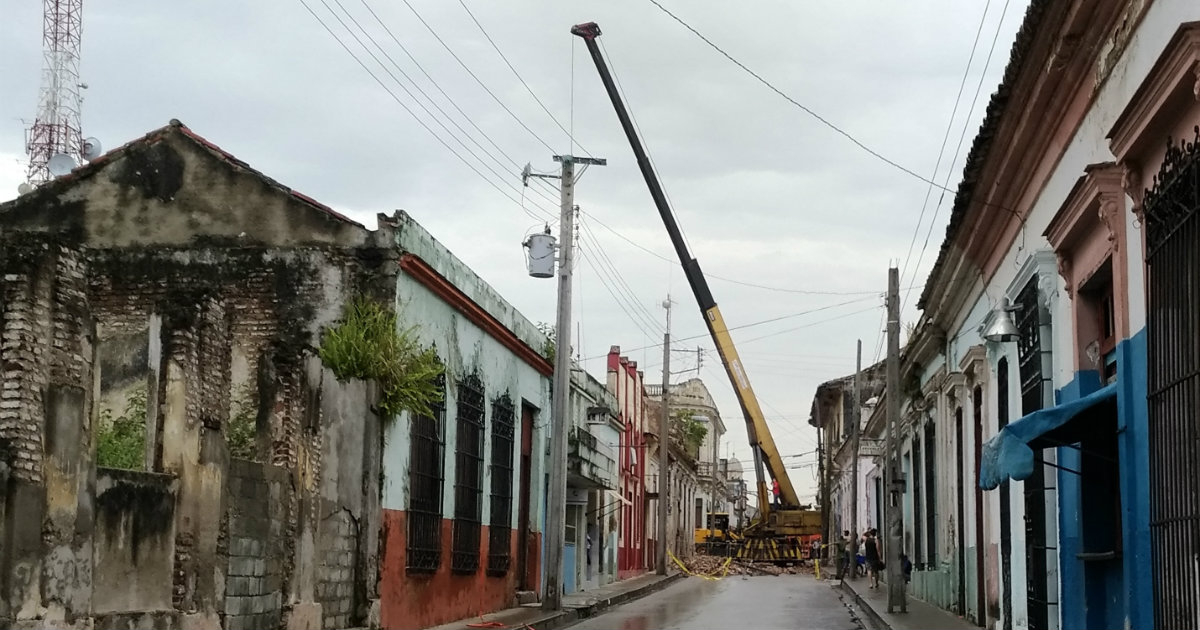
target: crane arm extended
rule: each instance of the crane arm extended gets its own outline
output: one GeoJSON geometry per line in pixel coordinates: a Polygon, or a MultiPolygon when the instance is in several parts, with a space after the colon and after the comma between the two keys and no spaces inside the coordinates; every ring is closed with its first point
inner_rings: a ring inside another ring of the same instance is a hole
{"type": "Polygon", "coordinates": [[[673,213],[598,46],[595,40],[601,33],[597,23],[588,23],[572,27],[571,32],[584,40],[636,157],[640,169],[681,263],[685,274],[743,411],[750,443],[755,455],[759,505],[764,516],[771,511],[767,487],[758,460],[779,484],[781,501],[785,507],[799,508],[799,499],[784,467],[760,406],[721,314],[697,260],[690,255],[673,213]]]}

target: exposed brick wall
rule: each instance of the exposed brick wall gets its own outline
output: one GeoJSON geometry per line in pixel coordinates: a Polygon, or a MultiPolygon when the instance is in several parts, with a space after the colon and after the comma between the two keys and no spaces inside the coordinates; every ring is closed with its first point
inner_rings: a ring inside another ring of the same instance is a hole
{"type": "MultiPolygon", "coordinates": [[[[361,576],[358,522],[336,497],[319,498],[326,438],[321,413],[320,379],[311,383],[303,357],[312,353],[312,331],[339,314],[339,302],[365,287],[361,252],[307,249],[286,251],[212,248],[177,250],[76,250],[48,242],[27,244],[19,256],[0,235],[0,462],[10,462],[13,477],[38,486],[54,480],[55,467],[45,454],[46,407],[57,385],[76,389],[89,401],[93,395],[92,360],[87,340],[93,320],[99,340],[124,336],[125,347],[140,343],[153,313],[161,317],[162,356],[181,368],[174,376],[183,380],[183,409],[171,407],[174,434],[156,430],[157,439],[178,439],[185,427],[188,443],[174,442],[172,472],[180,477],[180,506],[192,500],[190,522],[177,509],[170,548],[162,551],[170,566],[170,601],[176,613],[207,613],[215,605],[227,628],[278,628],[298,594],[291,589],[296,564],[312,563],[306,588],[315,588],[326,628],[344,627],[363,621],[364,597],[355,593],[355,575],[361,576]],[[255,401],[268,420],[261,446],[266,464],[228,460],[220,454],[219,433],[225,431],[235,388],[231,348],[242,349],[248,370],[242,377],[263,400],[255,401]],[[319,541],[315,557],[302,557],[296,543],[302,530],[314,532],[319,541]],[[212,473],[229,481],[224,497],[205,481],[212,473]],[[200,470],[192,460],[181,466],[181,451],[200,447],[200,470]],[[343,287],[329,284],[330,275],[342,274],[343,287]]],[[[83,426],[74,447],[87,454],[71,463],[81,471],[90,471],[91,427],[83,426]]],[[[43,544],[60,547],[75,527],[42,528],[43,544]]],[[[160,373],[157,411],[160,424],[168,407],[164,374],[160,373]]],[[[363,492],[378,492],[377,473],[355,484],[363,492]]],[[[144,362],[132,365],[122,382],[133,383],[144,362]]],[[[163,470],[162,443],[149,469],[163,470]]],[[[42,585],[67,583],[57,575],[42,575],[42,585]]],[[[113,619],[148,611],[104,613],[113,619]]],[[[91,568],[80,564],[78,576],[91,568]]]]}
{"type": "MultiPolygon", "coordinates": [[[[44,394],[50,384],[78,387],[89,381],[92,357],[84,352],[84,338],[88,331],[88,298],[85,286],[86,265],[79,251],[56,244],[48,240],[35,238],[23,243],[0,239],[0,314],[0,440],[15,478],[36,483],[43,481],[43,428],[46,421],[44,394]]],[[[86,435],[86,427],[78,427],[86,435]]]]}

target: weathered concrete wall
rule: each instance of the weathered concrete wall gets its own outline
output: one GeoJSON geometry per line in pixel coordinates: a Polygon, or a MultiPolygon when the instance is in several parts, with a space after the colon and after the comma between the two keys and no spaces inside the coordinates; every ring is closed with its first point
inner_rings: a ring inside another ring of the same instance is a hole
{"type": "Polygon", "coordinates": [[[172,588],[175,504],[178,491],[178,482],[173,476],[153,473],[99,468],[96,480],[96,517],[92,612],[96,614],[153,612],[172,610],[172,588]]]}
{"type": "Polygon", "coordinates": [[[256,630],[260,628],[278,628],[281,622],[284,592],[283,581],[287,543],[284,538],[284,528],[292,499],[291,484],[285,469],[245,460],[231,459],[229,468],[228,495],[228,564],[226,573],[224,610],[226,630],[256,630]]]}
{"type": "Polygon", "coordinates": [[[368,387],[338,384],[308,352],[320,327],[333,321],[365,272],[356,253],[326,252],[94,250],[85,254],[47,244],[4,250],[2,308],[5,371],[0,396],[0,442],[5,470],[15,471],[4,500],[4,544],[0,622],[21,627],[63,627],[94,622],[99,627],[342,627],[366,623],[377,600],[380,429],[370,410],[374,394],[368,387]],[[128,391],[147,386],[149,440],[145,465],[171,477],[170,514],[151,541],[128,546],[129,538],[143,539],[142,508],[117,501],[117,491],[141,473],[135,491],[142,492],[153,473],[107,472],[99,496],[92,491],[91,419],[103,407],[92,400],[97,393],[115,394],[107,407],[116,411],[128,391]],[[225,441],[235,383],[231,347],[242,347],[258,426],[259,481],[235,483],[229,472],[247,477],[244,466],[231,464],[225,441]],[[102,527],[93,551],[92,496],[105,497],[102,527]],[[93,376],[91,315],[100,318],[99,368],[93,376]],[[292,589],[298,575],[308,575],[309,591],[292,589]],[[100,596],[93,594],[94,572],[105,577],[100,596]],[[268,515],[264,539],[260,522],[244,514],[268,515]],[[303,506],[292,497],[296,490],[308,494],[303,506]],[[147,581],[133,582],[121,577],[136,572],[147,581]],[[322,462],[332,461],[332,473],[323,476],[322,462]]]}
{"type": "Polygon", "coordinates": [[[0,205],[0,223],[13,230],[65,232],[82,236],[95,248],[186,247],[199,236],[211,242],[297,247],[310,245],[363,246],[370,240],[371,232],[249,168],[245,163],[225,153],[176,122],[118,150],[7,204],[0,205]]]}
{"type": "Polygon", "coordinates": [[[18,238],[8,233],[0,236],[1,303],[0,344],[0,454],[12,471],[7,489],[4,529],[6,540],[5,566],[0,567],[0,585],[7,601],[0,611],[15,626],[74,626],[90,611],[92,510],[91,421],[94,324],[90,316],[86,287],[86,264],[80,252],[51,238],[18,238]]]}
{"type": "Polygon", "coordinates": [[[512,605],[520,579],[517,573],[519,545],[524,543],[529,563],[538,563],[544,499],[542,488],[546,431],[535,427],[532,435],[528,540],[519,541],[521,439],[514,439],[511,495],[509,567],[502,575],[488,575],[491,508],[492,401],[507,393],[519,412],[524,404],[549,414],[551,365],[533,348],[541,348],[546,337],[431,236],[403,214],[396,229],[399,248],[418,257],[398,278],[396,293],[403,326],[419,323],[419,341],[435,348],[446,366],[444,469],[440,564],[433,574],[408,573],[407,557],[411,423],[407,415],[385,424],[384,478],[383,495],[384,533],[381,584],[381,616],[384,627],[426,627],[494,611],[512,605]],[[455,472],[457,381],[475,372],[483,382],[486,405],[479,568],[470,575],[451,572],[453,517],[455,513],[455,472]]]}

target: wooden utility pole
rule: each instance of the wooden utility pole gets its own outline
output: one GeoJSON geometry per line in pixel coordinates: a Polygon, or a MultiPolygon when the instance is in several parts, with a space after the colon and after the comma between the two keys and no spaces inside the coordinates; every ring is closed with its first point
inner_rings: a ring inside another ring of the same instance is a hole
{"type": "Polygon", "coordinates": [[[656,550],[656,574],[667,575],[667,529],[669,486],[670,406],[669,401],[670,349],[671,303],[669,294],[663,305],[666,310],[666,328],[664,333],[663,352],[662,387],[659,446],[658,521],[657,533],[659,541],[656,550]]]}
{"type": "Polygon", "coordinates": [[[903,526],[901,500],[904,484],[899,468],[899,436],[898,432],[900,407],[899,322],[899,287],[898,268],[890,267],[888,278],[887,317],[887,336],[888,350],[886,364],[887,387],[886,464],[885,469],[888,500],[885,504],[887,511],[886,571],[888,591],[887,611],[892,614],[897,607],[901,613],[907,612],[904,580],[901,565],[902,534],[903,526]]]}
{"type": "Polygon", "coordinates": [[[857,553],[859,534],[858,514],[860,507],[859,484],[859,453],[861,417],[861,396],[862,342],[860,338],[857,342],[856,369],[853,382],[851,415],[852,427],[852,458],[851,471],[852,479],[851,494],[852,498],[851,509],[851,525],[850,529],[852,537],[849,550],[850,560],[850,578],[854,579],[857,568],[857,553]]]}

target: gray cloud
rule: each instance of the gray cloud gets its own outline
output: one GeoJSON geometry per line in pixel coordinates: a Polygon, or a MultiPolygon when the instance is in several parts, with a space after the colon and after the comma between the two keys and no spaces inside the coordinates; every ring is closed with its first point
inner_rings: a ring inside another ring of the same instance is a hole
{"type": "MultiPolygon", "coordinates": [[[[644,0],[619,0],[604,3],[467,0],[469,6],[550,110],[589,150],[610,160],[609,167],[591,169],[578,187],[578,201],[589,213],[646,248],[673,259],[672,250],[585,48],[567,33],[573,23],[595,20],[695,254],[710,274],[766,285],[829,291],[883,291],[888,261],[904,257],[928,186],[877,161],[750,78],[644,0]]],[[[533,321],[554,320],[554,284],[526,277],[519,242],[538,222],[480,178],[423,129],[333,41],[296,0],[255,3],[222,0],[193,5],[135,0],[84,6],[84,127],[111,148],[176,118],[269,175],[373,226],[373,213],[405,208],[533,321]]],[[[915,3],[663,2],[748,65],[876,150],[923,174],[931,176],[983,5],[943,0],[915,3]]],[[[852,369],[854,340],[863,337],[868,361],[873,360],[880,324],[879,302],[868,301],[734,332],[759,395],[764,400],[783,453],[810,451],[815,435],[804,423],[815,385],[852,369]],[[744,340],[832,319],[762,340],[744,340]]],[[[512,120],[459,66],[401,2],[368,2],[462,110],[513,159],[497,155],[495,186],[520,199],[519,164],[551,169],[550,151],[512,120]]],[[[0,41],[0,199],[12,197],[22,174],[23,122],[33,118],[40,75],[40,5],[14,2],[5,5],[0,41]]],[[[563,133],[512,75],[456,1],[409,0],[479,77],[558,153],[571,150],[563,133]]],[[[677,302],[674,322],[679,338],[705,332],[679,268],[643,252],[592,221],[588,224],[642,309],[661,327],[661,301],[669,290],[677,302]]],[[[633,321],[617,306],[590,265],[582,263],[579,278],[583,357],[602,355],[613,343],[632,349],[659,342],[658,329],[633,321]]],[[[712,279],[713,290],[731,326],[863,297],[770,292],[712,279]]],[[[733,454],[750,461],[738,408],[712,353],[701,372],[724,410],[733,454]]],[[[993,7],[938,180],[942,178],[965,117],[970,141],[987,97],[969,115],[965,112],[998,18],[993,7]]],[[[357,0],[341,0],[408,73],[457,116],[357,0]]],[[[984,88],[995,86],[1024,2],[1009,8],[984,88]]],[[[932,265],[948,211],[948,195],[917,280],[932,265]]],[[[657,383],[661,348],[631,351],[657,383]]],[[[792,475],[806,494],[813,494],[812,468],[792,475]]],[[[530,193],[525,206],[555,211],[555,203],[530,193]]],[[[676,354],[679,370],[695,365],[694,355],[676,354]]],[[[679,349],[712,344],[700,339],[679,343],[679,349]]],[[[585,364],[603,379],[601,360],[585,364]]],[[[904,319],[913,320],[915,297],[909,300],[904,319]]],[[[401,89],[392,89],[428,122],[401,89]]],[[[326,12],[320,0],[308,0],[317,12],[326,12]]],[[[958,180],[962,155],[949,184],[958,180]]]]}

